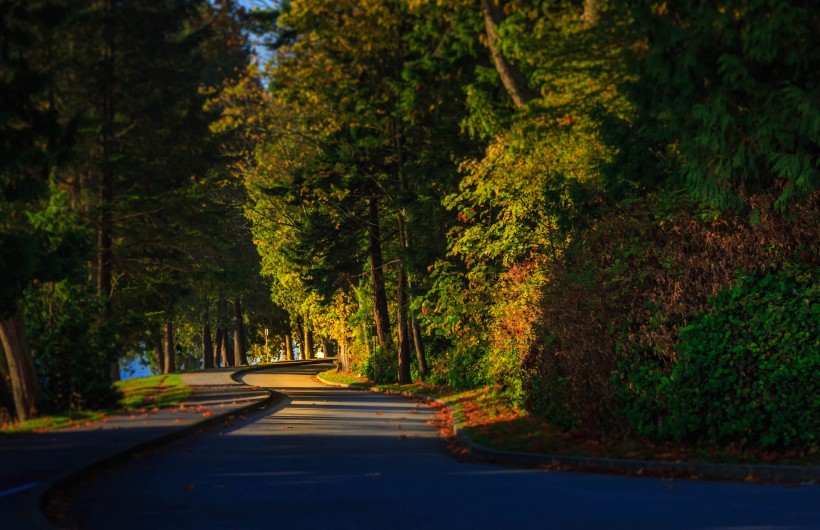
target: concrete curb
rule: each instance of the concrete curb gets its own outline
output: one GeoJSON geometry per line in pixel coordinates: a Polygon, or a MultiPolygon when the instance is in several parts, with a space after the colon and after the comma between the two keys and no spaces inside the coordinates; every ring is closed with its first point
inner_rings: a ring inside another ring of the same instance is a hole
{"type": "MultiPolygon", "coordinates": [[[[282,394],[273,390],[261,388],[261,391],[267,392],[268,396],[258,401],[236,409],[206,418],[174,431],[120,450],[87,465],[66,471],[39,486],[36,493],[28,497],[26,501],[29,517],[40,530],[58,530],[44,514],[49,498],[55,491],[75,485],[90,473],[108,468],[122,462],[138,453],[155,450],[175,441],[218,424],[225,420],[255,408],[259,410],[267,409],[281,400],[282,394]]],[[[229,376],[238,384],[243,385],[242,378],[245,374],[281,365],[310,364],[326,361],[330,359],[312,359],[308,360],[286,361],[261,365],[256,365],[238,370],[229,376]]]]}
{"type": "Polygon", "coordinates": [[[550,466],[569,471],[583,471],[604,472],[634,475],[661,476],[673,476],[683,478],[784,483],[811,483],[820,482],[820,467],[812,466],[715,463],[626,459],[542,454],[512,451],[496,449],[477,444],[466,433],[452,405],[426,395],[367,387],[359,387],[328,381],[317,375],[318,380],[327,385],[357,390],[363,390],[424,400],[449,409],[451,415],[453,431],[457,439],[467,450],[470,457],[479,461],[498,464],[531,467],[550,466]]]}

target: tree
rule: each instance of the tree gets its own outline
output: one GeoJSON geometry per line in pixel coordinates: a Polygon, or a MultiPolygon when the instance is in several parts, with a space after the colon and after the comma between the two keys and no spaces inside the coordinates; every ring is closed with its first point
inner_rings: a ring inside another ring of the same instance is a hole
{"type": "Polygon", "coordinates": [[[738,2],[717,0],[706,2],[691,1],[671,3],[640,1],[630,2],[638,30],[646,37],[646,47],[634,56],[629,95],[637,110],[633,126],[624,133],[641,139],[628,153],[647,159],[639,150],[655,155],[654,174],[681,180],[703,204],[724,209],[742,207],[753,194],[773,193],[777,210],[787,211],[791,203],[804,199],[820,186],[817,152],[820,144],[820,116],[817,63],[820,58],[820,10],[815,3],[803,1],[746,0],[738,2]]]}

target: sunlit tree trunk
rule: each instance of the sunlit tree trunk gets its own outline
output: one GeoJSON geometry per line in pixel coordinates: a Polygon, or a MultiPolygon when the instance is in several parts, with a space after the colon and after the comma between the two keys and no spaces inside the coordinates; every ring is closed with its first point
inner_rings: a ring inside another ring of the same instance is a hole
{"type": "Polygon", "coordinates": [[[287,331],[285,335],[285,360],[289,361],[293,360],[293,343],[291,331],[287,331]]]}
{"type": "Polygon", "coordinates": [[[16,306],[13,312],[8,318],[0,321],[0,340],[3,346],[9,371],[10,381],[16,416],[19,421],[24,421],[31,418],[38,412],[39,395],[35,368],[26,337],[21,312],[16,306]]]}
{"type": "Polygon", "coordinates": [[[535,93],[529,88],[521,71],[503,56],[498,46],[498,26],[503,22],[505,17],[502,6],[498,4],[496,0],[481,0],[481,8],[485,26],[486,41],[496,70],[507,92],[516,108],[520,108],[536,97],[535,93]]]}

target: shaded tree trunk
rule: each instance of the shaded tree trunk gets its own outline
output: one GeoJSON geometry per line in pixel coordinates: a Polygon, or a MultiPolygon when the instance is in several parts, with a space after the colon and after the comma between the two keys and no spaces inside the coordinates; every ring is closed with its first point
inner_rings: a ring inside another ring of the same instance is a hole
{"type": "MultiPolygon", "coordinates": [[[[103,304],[103,321],[111,320],[112,312],[111,298],[113,293],[112,274],[113,259],[112,254],[112,239],[113,226],[112,213],[114,177],[112,164],[113,154],[112,148],[114,111],[113,107],[114,73],[114,36],[111,18],[111,0],[105,0],[104,5],[105,12],[103,33],[104,41],[101,60],[102,64],[103,85],[101,106],[102,123],[100,140],[102,159],[100,165],[99,202],[98,209],[99,213],[97,231],[97,289],[103,304]]],[[[118,361],[111,359],[110,378],[115,381],[120,379],[118,361]]]]}
{"type": "Polygon", "coordinates": [[[315,357],[314,353],[313,334],[307,322],[305,322],[304,327],[304,338],[303,342],[305,351],[302,359],[312,359],[315,357]]]}
{"type": "Polygon", "coordinates": [[[419,373],[419,377],[422,381],[426,380],[428,374],[428,370],[421,331],[417,320],[411,316],[410,321],[417,360],[419,373]]]}
{"type": "Polygon", "coordinates": [[[13,313],[7,318],[0,322],[0,336],[5,354],[9,372],[10,381],[16,416],[19,421],[26,421],[38,413],[39,393],[35,368],[25,333],[22,315],[18,307],[15,307],[13,313]]]}
{"type": "Polygon", "coordinates": [[[219,299],[217,303],[217,322],[221,329],[216,330],[219,337],[216,345],[217,351],[221,359],[222,367],[228,367],[233,366],[233,356],[230,354],[228,345],[230,340],[229,330],[227,326],[228,314],[227,300],[223,299],[219,299]]]}
{"type": "Polygon", "coordinates": [[[214,349],[211,334],[210,324],[206,321],[203,326],[202,337],[203,359],[203,369],[215,368],[214,349]]]}
{"type": "MultiPolygon", "coordinates": [[[[399,260],[398,269],[398,277],[397,300],[398,311],[397,320],[398,342],[398,380],[399,384],[408,384],[411,382],[410,365],[410,336],[408,328],[408,284],[406,271],[403,263],[399,260]]],[[[400,237],[403,243],[406,240],[405,235],[405,224],[403,214],[399,213],[398,218],[400,237]]]]}
{"type": "Polygon", "coordinates": [[[300,316],[296,318],[297,337],[299,341],[300,357],[301,361],[306,359],[305,354],[305,327],[303,322],[303,317],[300,316]]]}
{"type": "Polygon", "coordinates": [[[174,336],[173,325],[170,321],[165,323],[164,344],[164,353],[165,361],[164,374],[172,373],[176,372],[176,354],[174,348],[174,336]]]}
{"type": "Polygon", "coordinates": [[[520,108],[536,97],[535,93],[529,88],[521,71],[513,64],[508,61],[501,52],[498,46],[498,27],[504,20],[503,8],[493,0],[481,0],[481,8],[485,26],[486,41],[496,70],[515,107],[520,108]]]}
{"type": "Polygon", "coordinates": [[[215,367],[225,366],[224,360],[221,357],[221,348],[223,339],[224,331],[222,327],[217,323],[216,334],[215,334],[213,355],[215,367]]]}
{"type": "Polygon", "coordinates": [[[370,261],[370,267],[371,283],[377,339],[380,347],[386,350],[390,348],[392,341],[386,293],[381,243],[379,210],[377,197],[371,197],[367,199],[368,211],[368,249],[370,261]]]}
{"type": "Polygon", "coordinates": [[[235,324],[234,341],[234,353],[235,365],[239,366],[248,364],[246,349],[246,341],[241,303],[241,298],[234,298],[234,320],[235,324]]]}
{"type": "Polygon", "coordinates": [[[158,324],[154,324],[151,331],[153,340],[157,368],[157,372],[160,374],[164,373],[165,369],[165,354],[163,344],[162,328],[158,324]]]}

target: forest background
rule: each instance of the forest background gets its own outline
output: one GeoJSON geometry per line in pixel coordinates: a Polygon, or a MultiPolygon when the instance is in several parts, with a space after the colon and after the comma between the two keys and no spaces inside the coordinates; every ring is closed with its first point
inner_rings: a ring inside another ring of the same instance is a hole
{"type": "Polygon", "coordinates": [[[0,420],[6,423],[53,411],[105,407],[117,398],[112,386],[124,361],[145,358],[158,373],[237,365],[302,355],[337,354],[341,367],[380,382],[421,380],[458,389],[487,387],[563,429],[723,446],[771,448],[816,455],[820,433],[820,288],[818,283],[820,144],[820,8],[812,0],[612,0],[292,0],[251,9],[225,1],[1,0],[0,154],[0,337],[0,420]],[[251,58],[251,41],[266,49],[265,61],[251,58]]]}

